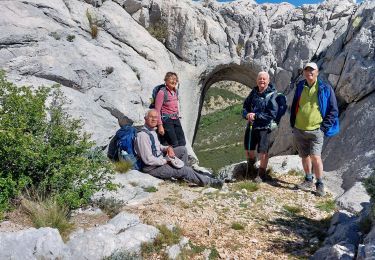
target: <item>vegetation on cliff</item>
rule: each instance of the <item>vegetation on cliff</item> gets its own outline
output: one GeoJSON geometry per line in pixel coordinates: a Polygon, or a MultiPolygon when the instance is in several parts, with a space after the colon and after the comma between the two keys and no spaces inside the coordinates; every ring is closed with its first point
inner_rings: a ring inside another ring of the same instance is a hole
{"type": "Polygon", "coordinates": [[[0,196],[0,213],[9,209],[12,200],[21,195],[23,191],[32,189],[35,193],[47,197],[54,197],[59,204],[72,208],[76,208],[86,203],[93,193],[103,188],[114,188],[110,180],[113,172],[110,165],[100,152],[94,149],[94,143],[89,140],[89,135],[82,131],[82,124],[80,120],[70,118],[63,108],[65,101],[61,90],[57,87],[41,87],[34,89],[27,87],[19,87],[7,81],[3,72],[0,72],[0,196]]]}

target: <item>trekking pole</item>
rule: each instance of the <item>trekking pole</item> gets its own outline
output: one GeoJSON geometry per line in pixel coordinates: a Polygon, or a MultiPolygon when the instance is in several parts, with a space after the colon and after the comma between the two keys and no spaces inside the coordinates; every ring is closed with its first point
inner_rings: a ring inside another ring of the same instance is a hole
{"type": "Polygon", "coordinates": [[[246,172],[245,179],[249,179],[249,173],[251,165],[250,165],[251,163],[250,156],[249,156],[251,141],[252,126],[252,122],[247,123],[249,124],[249,128],[248,143],[247,150],[248,152],[247,157],[248,155],[247,160],[247,167],[246,172]]]}

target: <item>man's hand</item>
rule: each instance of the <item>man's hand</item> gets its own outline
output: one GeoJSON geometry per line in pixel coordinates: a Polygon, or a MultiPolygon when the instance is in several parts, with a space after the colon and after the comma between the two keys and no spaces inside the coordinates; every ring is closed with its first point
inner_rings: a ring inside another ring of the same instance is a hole
{"type": "Polygon", "coordinates": [[[167,155],[171,158],[175,157],[175,153],[173,147],[172,146],[168,146],[167,150],[166,151],[167,155]]]}
{"type": "Polygon", "coordinates": [[[163,125],[158,125],[158,133],[163,136],[165,132],[163,125]]]}
{"type": "Polygon", "coordinates": [[[253,122],[255,119],[255,113],[249,113],[246,115],[246,119],[250,122],[253,122]]]}

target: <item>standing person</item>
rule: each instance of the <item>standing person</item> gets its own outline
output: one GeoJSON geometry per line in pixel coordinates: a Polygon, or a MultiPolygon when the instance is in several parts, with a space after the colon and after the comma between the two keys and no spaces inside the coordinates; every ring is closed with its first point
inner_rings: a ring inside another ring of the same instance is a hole
{"type": "Polygon", "coordinates": [[[156,96],[155,103],[155,110],[158,112],[159,116],[157,124],[158,125],[157,130],[159,134],[167,143],[173,147],[184,146],[186,145],[186,141],[179,117],[179,102],[177,90],[178,78],[177,74],[173,72],[167,72],[164,79],[165,85],[159,91],[156,96]],[[167,98],[164,96],[167,95],[167,98]]]}
{"type": "Polygon", "coordinates": [[[255,181],[259,183],[269,178],[266,174],[266,170],[268,162],[269,138],[271,132],[270,127],[271,121],[275,119],[277,114],[277,104],[273,95],[275,88],[270,82],[269,73],[262,71],[258,73],[256,82],[257,86],[253,89],[245,100],[243,106],[243,116],[248,122],[247,127],[245,132],[244,145],[248,162],[252,172],[254,172],[255,154],[255,150],[256,146],[260,159],[260,164],[255,181]]]}
{"type": "Polygon", "coordinates": [[[170,179],[174,178],[179,179],[183,179],[201,186],[205,186],[208,185],[215,188],[221,188],[223,185],[223,181],[197,172],[190,167],[186,166],[188,154],[186,148],[183,146],[173,148],[170,146],[165,146],[161,145],[157,137],[155,130],[159,118],[157,110],[152,109],[147,112],[145,116],[145,124],[142,129],[137,135],[135,147],[138,155],[140,156],[144,165],[142,171],[158,178],[165,179],[170,179]]]}
{"type": "Polygon", "coordinates": [[[323,165],[321,157],[324,136],[333,136],[339,132],[338,108],[335,94],[331,86],[321,81],[318,77],[319,72],[317,64],[310,62],[304,66],[303,74],[305,79],[299,82],[296,89],[291,108],[290,123],[293,130],[293,136],[294,142],[299,154],[302,159],[302,163],[305,174],[305,181],[297,186],[303,190],[310,190],[313,186],[313,179],[312,168],[316,179],[316,193],[319,197],[325,195],[324,185],[322,180],[323,174],[323,165]]]}

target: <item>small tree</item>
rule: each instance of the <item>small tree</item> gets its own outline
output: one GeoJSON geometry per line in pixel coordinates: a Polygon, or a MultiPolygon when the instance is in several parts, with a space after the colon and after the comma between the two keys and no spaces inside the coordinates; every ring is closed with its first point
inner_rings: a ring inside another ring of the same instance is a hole
{"type": "Polygon", "coordinates": [[[66,205],[70,208],[75,208],[85,204],[94,192],[104,188],[114,188],[111,179],[113,172],[110,164],[101,152],[94,149],[94,143],[89,140],[89,135],[82,132],[82,121],[72,118],[62,109],[65,102],[62,92],[58,87],[49,88],[41,87],[34,91],[27,87],[18,87],[6,80],[3,72],[0,73],[0,212],[9,209],[9,200],[19,195],[24,188],[31,186],[39,192],[56,198],[59,203],[66,205]]]}
{"type": "Polygon", "coordinates": [[[373,169],[373,171],[371,175],[366,179],[364,181],[364,185],[368,194],[370,195],[372,201],[375,201],[375,169],[373,169]]]}

